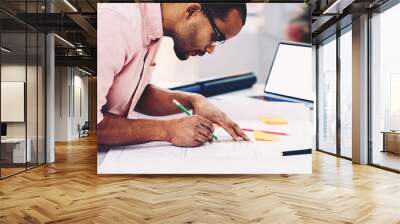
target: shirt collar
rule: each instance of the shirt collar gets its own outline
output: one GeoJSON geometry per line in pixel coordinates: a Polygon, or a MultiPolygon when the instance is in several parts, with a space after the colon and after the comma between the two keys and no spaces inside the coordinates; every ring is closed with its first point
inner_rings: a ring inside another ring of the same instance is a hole
{"type": "Polygon", "coordinates": [[[144,47],[149,45],[151,41],[159,39],[163,36],[163,29],[162,22],[161,7],[160,3],[139,3],[139,6],[142,17],[142,26],[143,34],[142,32],[143,38],[143,43],[144,47]]]}

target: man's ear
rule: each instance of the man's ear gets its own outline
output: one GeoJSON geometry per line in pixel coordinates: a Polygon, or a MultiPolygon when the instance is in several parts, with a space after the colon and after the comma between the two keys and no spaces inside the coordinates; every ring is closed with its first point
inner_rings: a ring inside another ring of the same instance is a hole
{"type": "Polygon", "coordinates": [[[186,7],[185,8],[185,18],[188,19],[194,15],[195,15],[200,12],[201,12],[201,5],[198,3],[188,3],[186,7]]]}

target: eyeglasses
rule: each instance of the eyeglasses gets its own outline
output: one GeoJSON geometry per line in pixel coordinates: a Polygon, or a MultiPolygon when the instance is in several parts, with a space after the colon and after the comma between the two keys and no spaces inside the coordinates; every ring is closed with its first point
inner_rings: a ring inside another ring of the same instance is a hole
{"type": "Polygon", "coordinates": [[[204,14],[206,15],[213,29],[215,36],[215,41],[217,42],[213,44],[223,44],[225,42],[226,38],[225,36],[219,29],[216,25],[215,21],[214,20],[209,12],[207,7],[203,5],[202,7],[203,9],[204,14]]]}

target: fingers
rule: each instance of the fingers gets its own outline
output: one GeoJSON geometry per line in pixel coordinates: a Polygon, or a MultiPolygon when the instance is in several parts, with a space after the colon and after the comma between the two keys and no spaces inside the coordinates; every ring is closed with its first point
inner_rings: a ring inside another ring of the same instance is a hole
{"type": "Polygon", "coordinates": [[[207,139],[208,140],[212,138],[212,136],[213,132],[208,128],[203,126],[204,125],[200,125],[197,129],[198,133],[206,137],[207,139]]]}
{"type": "Polygon", "coordinates": [[[214,127],[213,123],[209,120],[203,117],[199,116],[198,117],[200,121],[202,123],[200,124],[207,128],[212,132],[214,132],[214,127]]]}
{"type": "Polygon", "coordinates": [[[224,128],[235,141],[239,141],[240,140],[239,137],[233,129],[226,123],[221,123],[223,124],[220,124],[222,128],[224,128]]]}
{"type": "Polygon", "coordinates": [[[194,136],[196,141],[200,143],[201,146],[203,144],[211,139],[214,128],[212,122],[200,116],[196,116],[199,122],[196,126],[195,131],[196,132],[194,136]]]}
{"type": "Polygon", "coordinates": [[[233,129],[237,135],[241,137],[243,140],[250,141],[250,139],[239,126],[238,124],[234,123],[233,124],[233,129]]]}
{"type": "Polygon", "coordinates": [[[210,139],[208,138],[202,134],[198,133],[194,136],[196,138],[194,139],[200,143],[200,145],[201,145],[208,141],[210,139]]]}
{"type": "MultiPolygon", "coordinates": [[[[231,120],[224,114],[220,116],[216,117],[215,122],[227,131],[232,138],[236,141],[240,141],[240,138],[244,140],[249,141],[250,139],[236,123],[231,120]]],[[[196,118],[200,121],[200,126],[197,127],[197,132],[203,136],[196,139],[203,142],[207,141],[212,138],[212,135],[215,129],[213,122],[201,116],[196,116],[195,114],[196,118]],[[201,137],[205,137],[207,139],[205,139],[201,137]]]]}
{"type": "Polygon", "coordinates": [[[228,119],[226,115],[222,115],[224,116],[217,117],[216,122],[219,125],[229,133],[229,135],[234,139],[232,140],[238,141],[240,140],[238,135],[237,135],[235,130],[233,129],[232,124],[234,122],[232,122],[228,119]]]}
{"type": "Polygon", "coordinates": [[[250,139],[237,124],[228,118],[227,117],[223,117],[218,124],[228,132],[235,141],[239,141],[241,137],[244,140],[249,141],[250,139]]]}

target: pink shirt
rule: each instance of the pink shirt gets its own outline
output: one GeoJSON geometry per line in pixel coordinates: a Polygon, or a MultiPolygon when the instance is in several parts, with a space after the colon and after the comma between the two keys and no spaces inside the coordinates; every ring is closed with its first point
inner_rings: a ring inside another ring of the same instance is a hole
{"type": "Polygon", "coordinates": [[[154,59],[160,44],[160,39],[163,34],[161,11],[160,4],[152,3],[141,4],[107,3],[98,3],[97,39],[97,102],[97,125],[103,120],[103,112],[107,112],[131,119],[135,118],[135,114],[134,109],[144,89],[149,82],[151,77],[151,73],[155,66],[154,59]]]}

